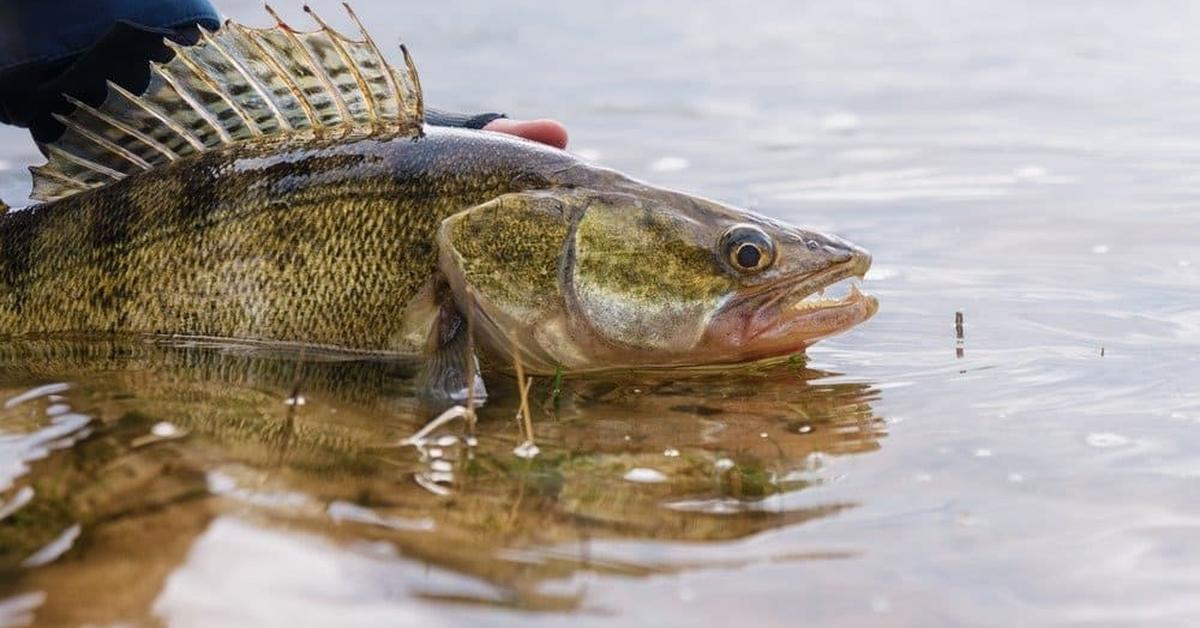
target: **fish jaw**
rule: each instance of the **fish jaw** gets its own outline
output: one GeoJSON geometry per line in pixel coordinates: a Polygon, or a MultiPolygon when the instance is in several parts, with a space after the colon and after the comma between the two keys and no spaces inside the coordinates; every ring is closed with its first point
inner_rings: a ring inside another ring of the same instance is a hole
{"type": "Polygon", "coordinates": [[[871,318],[878,309],[878,299],[859,290],[858,283],[870,267],[870,255],[857,248],[850,260],[821,271],[759,290],[752,294],[734,298],[714,315],[700,344],[703,351],[716,355],[726,356],[730,362],[746,362],[782,356],[800,352],[820,339],[843,332],[871,318]],[[846,295],[839,297],[825,297],[825,292],[833,292],[842,287],[846,287],[846,295]]]}

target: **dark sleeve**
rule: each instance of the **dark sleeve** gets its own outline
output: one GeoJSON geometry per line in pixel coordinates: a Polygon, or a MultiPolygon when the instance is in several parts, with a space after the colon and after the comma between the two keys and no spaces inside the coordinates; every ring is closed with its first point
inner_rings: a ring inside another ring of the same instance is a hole
{"type": "Polygon", "coordinates": [[[507,118],[505,114],[495,113],[468,114],[453,112],[427,107],[425,115],[425,123],[436,126],[455,127],[474,129],[481,129],[489,123],[500,118],[507,118]]]}
{"type": "MultiPolygon", "coordinates": [[[[220,25],[219,14],[207,0],[0,0],[0,122],[29,128],[37,142],[54,141],[64,130],[52,115],[68,113],[72,108],[61,95],[67,94],[93,106],[101,104],[107,94],[106,81],[111,80],[134,94],[144,91],[150,76],[147,60],[167,62],[172,54],[162,41],[167,38],[189,45],[198,39],[198,24],[215,31],[220,25]]],[[[429,108],[425,120],[431,125],[479,129],[505,114],[495,113],[465,114],[429,108]]]]}
{"type": "Polygon", "coordinates": [[[165,36],[187,44],[193,42],[198,34],[197,24],[214,30],[220,26],[219,14],[208,0],[4,0],[0,5],[0,122],[28,127],[39,141],[53,140],[63,130],[50,114],[67,112],[70,108],[60,95],[66,93],[91,104],[99,104],[106,92],[105,81],[110,79],[135,93],[142,91],[149,79],[148,59],[165,60],[171,55],[162,42],[165,36]]]}

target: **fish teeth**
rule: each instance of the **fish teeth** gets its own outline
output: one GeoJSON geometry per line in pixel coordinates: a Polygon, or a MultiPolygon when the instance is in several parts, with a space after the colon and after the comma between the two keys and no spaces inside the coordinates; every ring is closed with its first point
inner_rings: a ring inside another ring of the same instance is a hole
{"type": "Polygon", "coordinates": [[[797,302],[793,307],[797,309],[816,309],[844,303],[848,300],[861,296],[858,278],[852,278],[843,280],[816,290],[797,302]]]}

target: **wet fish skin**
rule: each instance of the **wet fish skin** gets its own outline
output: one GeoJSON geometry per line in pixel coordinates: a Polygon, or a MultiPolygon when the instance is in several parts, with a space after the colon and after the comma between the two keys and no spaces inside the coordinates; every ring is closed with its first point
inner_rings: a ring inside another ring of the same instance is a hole
{"type": "Polygon", "coordinates": [[[875,314],[877,301],[853,288],[845,298],[805,304],[802,300],[832,284],[865,274],[872,260],[866,251],[837,237],[802,229],[713,201],[640,183],[613,172],[596,169],[588,185],[561,184],[551,189],[507,194],[446,219],[438,233],[440,268],[461,310],[473,312],[477,343],[508,360],[518,352],[527,370],[542,374],[726,365],[780,358],[794,354],[819,339],[854,326],[875,314]],[[758,268],[736,268],[730,233],[761,245],[758,268]]]}
{"type": "Polygon", "coordinates": [[[853,291],[845,300],[809,308],[799,303],[803,296],[867,270],[871,256],[848,242],[687,194],[656,188],[536,143],[495,133],[432,128],[421,138],[382,136],[316,138],[304,134],[226,145],[0,219],[0,335],[84,334],[159,334],[283,342],[361,351],[428,355],[429,389],[458,392],[468,380],[466,319],[475,319],[476,348],[506,365],[517,352],[531,373],[592,372],[618,368],[669,368],[739,363],[786,356],[871,317],[876,301],[853,291]],[[761,239],[766,266],[747,272],[733,267],[725,235],[748,230],[761,239]]]}
{"type": "Polygon", "coordinates": [[[151,66],[151,78],[139,95],[113,84],[100,104],[71,100],[61,138],[39,145],[48,161],[31,169],[34,197],[52,202],[0,220],[0,336],[118,333],[183,335],[317,345],[360,351],[425,354],[423,385],[458,397],[473,371],[473,346],[507,363],[520,356],[529,373],[548,373],[724,365],[785,357],[871,317],[877,301],[852,288],[844,299],[812,299],[828,286],[866,274],[870,254],[839,238],[786,224],[720,203],[647,185],[533,142],[486,132],[424,128],[424,100],[414,62],[402,45],[403,66],[393,67],[351,11],[360,36],[351,39],[314,16],[315,30],[296,30],[272,12],[273,28],[254,28],[232,23],[188,47],[164,41],[173,56],[151,66]]]}
{"type": "Polygon", "coordinates": [[[243,143],[199,154],[104,186],[0,218],[0,335],[21,335],[72,332],[171,334],[291,341],[368,351],[415,352],[422,348],[402,330],[406,312],[437,268],[435,232],[445,217],[503,194],[603,176],[569,154],[498,134],[431,127],[421,140],[404,137],[243,143]]]}

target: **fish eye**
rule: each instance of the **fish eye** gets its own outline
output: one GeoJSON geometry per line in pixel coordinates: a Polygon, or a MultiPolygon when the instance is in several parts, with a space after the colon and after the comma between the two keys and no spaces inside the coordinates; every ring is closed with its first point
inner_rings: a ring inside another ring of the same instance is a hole
{"type": "Polygon", "coordinates": [[[726,260],[737,271],[743,273],[755,273],[766,269],[773,263],[775,256],[775,249],[773,241],[767,234],[757,227],[750,225],[736,225],[728,230],[722,238],[721,247],[726,260]]]}

